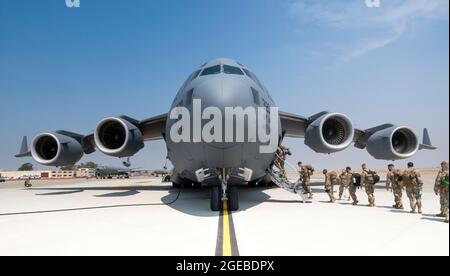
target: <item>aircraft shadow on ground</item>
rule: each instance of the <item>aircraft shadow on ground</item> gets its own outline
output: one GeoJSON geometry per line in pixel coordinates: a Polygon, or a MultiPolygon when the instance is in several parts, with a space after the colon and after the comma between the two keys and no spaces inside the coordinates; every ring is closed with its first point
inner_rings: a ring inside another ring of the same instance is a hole
{"type": "MultiPolygon", "coordinates": [[[[161,186],[143,186],[137,185],[135,186],[99,187],[78,187],[31,188],[26,190],[37,192],[36,196],[58,196],[89,192],[105,192],[101,195],[92,195],[99,198],[118,197],[126,197],[133,196],[148,191],[166,191],[169,193],[162,197],[158,203],[140,204],[130,204],[101,206],[83,207],[65,210],[53,210],[56,211],[86,210],[92,209],[143,206],[164,205],[183,213],[194,216],[209,217],[213,217],[218,216],[219,212],[212,212],[210,209],[210,189],[206,187],[200,188],[173,189],[171,185],[161,186]]],[[[266,202],[280,204],[299,204],[303,203],[300,198],[297,200],[293,199],[285,200],[272,198],[266,191],[272,188],[258,187],[248,187],[244,186],[239,188],[239,198],[240,208],[238,212],[245,211],[266,202]]],[[[322,190],[316,190],[317,194],[323,192],[322,190]]]]}
{"type": "Polygon", "coordinates": [[[63,188],[32,188],[27,190],[36,191],[47,191],[47,193],[38,193],[35,195],[41,196],[64,195],[77,193],[81,193],[87,191],[101,191],[110,192],[100,195],[96,195],[96,197],[110,197],[131,196],[137,194],[141,191],[166,191],[172,188],[169,186],[119,186],[117,187],[79,187],[69,188],[71,187],[63,188]]]}
{"type": "MultiPolygon", "coordinates": [[[[207,217],[214,217],[218,216],[219,212],[212,212],[210,209],[210,190],[206,187],[201,189],[183,189],[180,196],[179,200],[169,206],[169,207],[186,214],[194,216],[207,217]]],[[[302,200],[289,200],[273,199],[266,191],[272,188],[252,187],[241,187],[239,190],[239,210],[232,213],[244,212],[248,210],[264,203],[289,204],[302,204],[302,200]]]]}

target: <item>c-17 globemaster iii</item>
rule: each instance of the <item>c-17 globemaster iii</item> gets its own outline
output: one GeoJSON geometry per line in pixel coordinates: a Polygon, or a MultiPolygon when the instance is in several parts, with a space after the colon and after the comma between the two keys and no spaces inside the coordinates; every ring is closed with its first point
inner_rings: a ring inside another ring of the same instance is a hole
{"type": "Polygon", "coordinates": [[[38,163],[50,166],[72,165],[79,161],[84,154],[91,154],[97,149],[107,155],[121,158],[133,156],[144,147],[144,141],[165,140],[167,147],[168,157],[174,167],[171,179],[175,187],[201,184],[211,188],[211,210],[216,211],[222,209],[222,200],[228,200],[228,209],[235,210],[239,209],[237,188],[242,185],[281,181],[270,172],[278,148],[285,137],[303,138],[306,145],[316,152],[329,154],[344,150],[352,144],[358,148],[367,150],[370,155],[377,159],[394,160],[410,158],[420,149],[435,149],[431,144],[427,130],[424,129],[423,143],[420,143],[415,131],[408,127],[386,124],[365,130],[355,129],[351,120],[345,114],[326,112],[321,112],[310,117],[306,117],[279,111],[269,93],[252,71],[242,64],[230,59],[217,59],[205,63],[193,72],[179,90],[168,113],[143,120],[134,119],[126,116],[110,117],[103,120],[96,127],[94,133],[83,135],[65,131],[58,131],[39,134],[33,140],[29,152],[25,136],[20,153],[16,157],[32,156],[38,163]]]}

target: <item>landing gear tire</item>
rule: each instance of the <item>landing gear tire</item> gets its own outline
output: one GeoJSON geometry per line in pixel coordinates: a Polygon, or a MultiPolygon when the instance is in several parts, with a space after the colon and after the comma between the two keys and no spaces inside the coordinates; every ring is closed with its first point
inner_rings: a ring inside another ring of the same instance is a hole
{"type": "Polygon", "coordinates": [[[235,211],[239,210],[239,202],[238,193],[238,189],[234,187],[230,187],[228,190],[228,207],[230,211],[235,211]]]}
{"type": "Polygon", "coordinates": [[[222,207],[221,194],[219,187],[215,186],[211,188],[211,196],[210,200],[211,200],[210,204],[211,210],[215,212],[220,211],[221,211],[222,207]]]}

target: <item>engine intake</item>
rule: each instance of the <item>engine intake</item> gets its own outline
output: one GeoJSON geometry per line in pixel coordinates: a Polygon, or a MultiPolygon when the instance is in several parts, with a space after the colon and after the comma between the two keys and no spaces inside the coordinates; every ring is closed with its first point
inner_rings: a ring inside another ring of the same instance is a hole
{"type": "Polygon", "coordinates": [[[94,133],[94,137],[95,143],[99,150],[105,154],[117,157],[127,157],[132,156],[144,147],[143,135],[142,134],[138,127],[126,120],[121,118],[115,118],[111,117],[103,120],[98,124],[94,133]]]}
{"type": "Polygon", "coordinates": [[[318,153],[331,153],[340,151],[346,149],[352,143],[354,136],[354,128],[350,119],[346,115],[335,113],[330,113],[323,115],[311,123],[307,128],[305,134],[305,144],[318,153]]]}
{"type": "Polygon", "coordinates": [[[418,137],[412,129],[407,127],[400,127],[395,126],[376,132],[368,139],[367,146],[367,150],[371,156],[377,159],[388,160],[397,160],[409,158],[416,154],[420,146],[418,137]]]}
{"type": "Polygon", "coordinates": [[[78,141],[71,137],[56,133],[45,133],[37,135],[33,140],[31,148],[31,153],[34,160],[43,165],[52,166],[58,166],[73,165],[81,159],[83,155],[83,150],[81,145],[78,141]]]}

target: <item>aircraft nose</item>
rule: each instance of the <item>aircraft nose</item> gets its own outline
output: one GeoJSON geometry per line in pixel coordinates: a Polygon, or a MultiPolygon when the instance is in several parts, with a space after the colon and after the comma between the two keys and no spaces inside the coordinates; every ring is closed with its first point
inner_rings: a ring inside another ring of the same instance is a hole
{"type": "MultiPolygon", "coordinates": [[[[235,107],[240,107],[244,109],[250,106],[254,106],[254,103],[251,89],[245,81],[240,76],[230,76],[232,77],[224,76],[218,76],[205,81],[194,90],[193,99],[200,99],[201,101],[202,113],[206,107],[216,107],[222,112],[222,142],[216,142],[208,143],[208,146],[217,149],[230,149],[237,146],[240,143],[230,142],[225,142],[225,134],[227,131],[225,127],[226,114],[225,109],[228,107],[234,108],[235,107]]],[[[204,126],[207,122],[203,121],[202,125],[204,126]]],[[[233,132],[236,133],[237,129],[234,129],[233,132]]]]}
{"type": "Polygon", "coordinates": [[[229,77],[225,76],[217,76],[217,77],[207,80],[202,83],[195,89],[194,88],[193,99],[201,99],[202,108],[213,106],[218,108],[224,111],[225,107],[233,107],[240,106],[244,108],[248,106],[254,106],[251,90],[245,81],[244,82],[240,76],[233,76],[229,77]]]}

